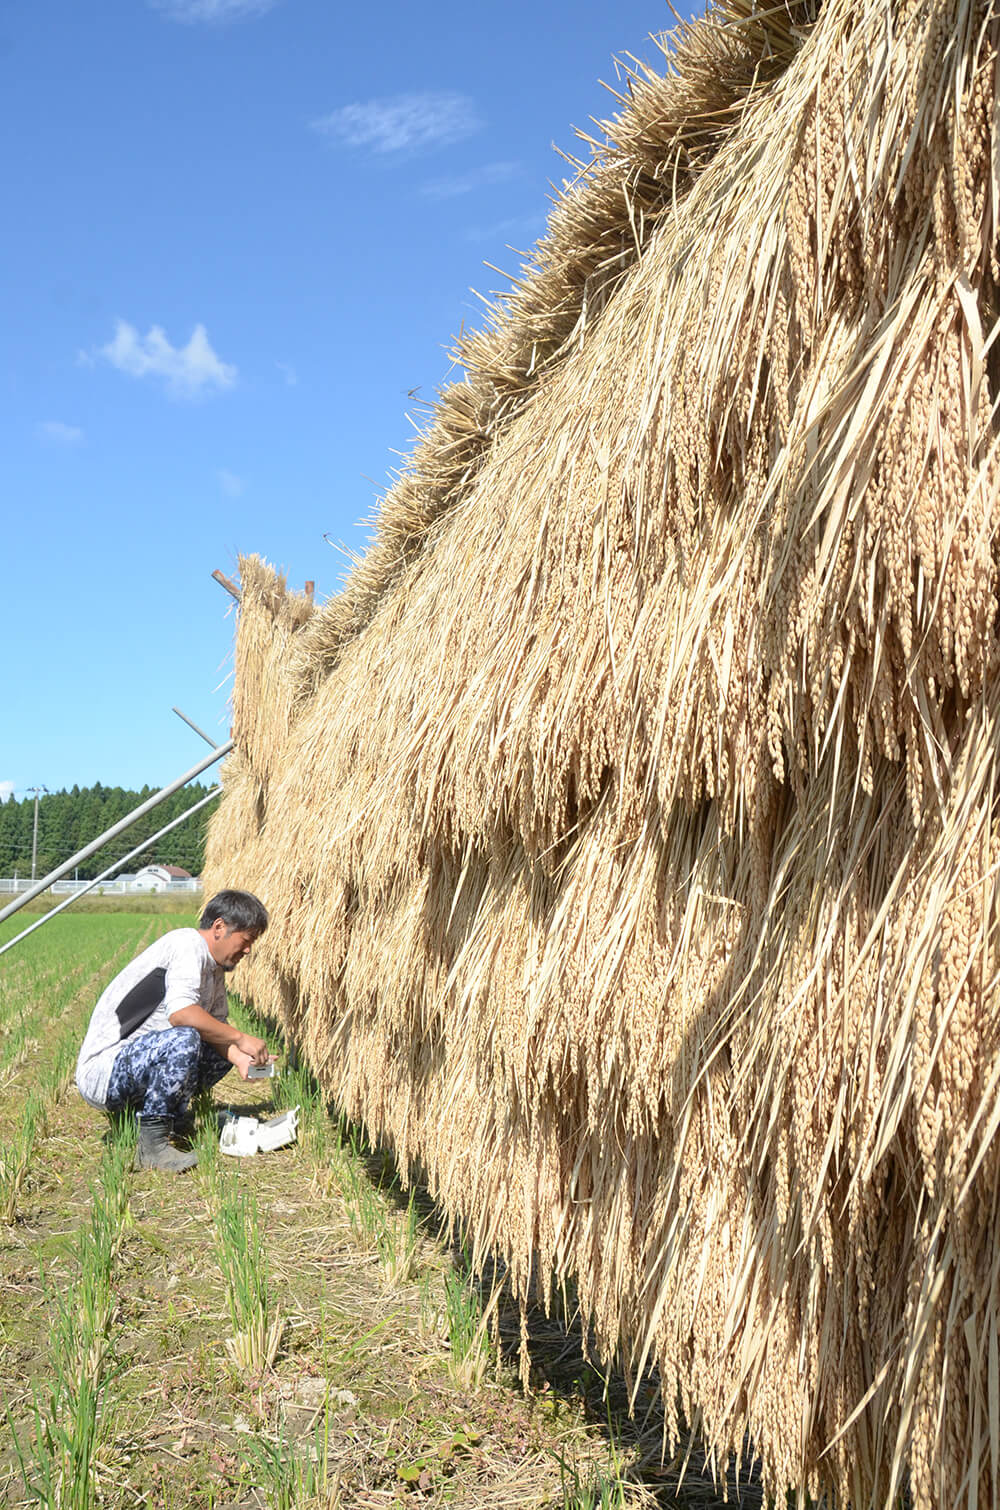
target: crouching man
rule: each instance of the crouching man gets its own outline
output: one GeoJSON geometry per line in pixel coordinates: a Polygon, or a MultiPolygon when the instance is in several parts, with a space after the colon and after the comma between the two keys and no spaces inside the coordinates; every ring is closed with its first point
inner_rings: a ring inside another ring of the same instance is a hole
{"type": "Polygon", "coordinates": [[[181,928],[165,934],[123,969],[104,991],[93,1012],[77,1062],[76,1084],[86,1102],[113,1115],[135,1111],[139,1120],[138,1155],[140,1166],[178,1172],[196,1164],[196,1155],[173,1148],[169,1140],[176,1121],[188,1111],[191,1096],[216,1084],[233,1065],[245,1079],[250,1066],[267,1064],[268,1052],[264,1040],[241,1032],[228,1023],[226,978],[268,926],[268,915],[262,903],[248,891],[224,890],[208,901],[196,928],[181,928]]]}

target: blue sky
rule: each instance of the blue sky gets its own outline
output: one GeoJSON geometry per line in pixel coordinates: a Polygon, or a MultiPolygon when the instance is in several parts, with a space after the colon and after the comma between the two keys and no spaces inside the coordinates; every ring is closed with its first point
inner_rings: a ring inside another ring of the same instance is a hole
{"type": "Polygon", "coordinates": [[[649,35],[674,24],[664,0],[554,0],[550,3],[343,6],[320,0],[42,0],[4,10],[0,23],[4,277],[0,281],[0,526],[6,549],[3,713],[0,722],[0,796],[38,786],[163,784],[192,767],[207,748],[170,710],[175,703],[217,740],[227,738],[232,602],[210,577],[215,567],[232,576],[237,552],[258,552],[324,598],[337,590],[345,563],[325,537],[363,550],[369,518],[414,435],[411,419],[449,377],[448,344],[461,327],[482,324],[481,293],[505,287],[488,262],[512,273],[544,227],[551,189],[568,171],[552,147],[580,150],[572,129],[613,111],[614,55],[660,59],[649,35]]]}

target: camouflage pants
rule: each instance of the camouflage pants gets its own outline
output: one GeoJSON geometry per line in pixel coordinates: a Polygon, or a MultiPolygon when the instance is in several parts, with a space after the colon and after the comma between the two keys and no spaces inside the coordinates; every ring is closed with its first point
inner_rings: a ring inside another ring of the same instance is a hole
{"type": "Polygon", "coordinates": [[[230,1063],[202,1040],[193,1027],[178,1027],[153,1032],[126,1040],[115,1059],[108,1086],[105,1108],[112,1113],[131,1107],[143,1117],[177,1117],[193,1095],[216,1084],[231,1068],[230,1063]]]}

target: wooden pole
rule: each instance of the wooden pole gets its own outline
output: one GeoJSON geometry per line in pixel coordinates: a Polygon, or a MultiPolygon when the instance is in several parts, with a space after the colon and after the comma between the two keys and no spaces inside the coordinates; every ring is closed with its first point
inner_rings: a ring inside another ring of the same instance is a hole
{"type": "Polygon", "coordinates": [[[221,572],[222,571],[217,569],[212,572],[212,577],[238,602],[240,602],[241,595],[238,587],[221,572]]]}

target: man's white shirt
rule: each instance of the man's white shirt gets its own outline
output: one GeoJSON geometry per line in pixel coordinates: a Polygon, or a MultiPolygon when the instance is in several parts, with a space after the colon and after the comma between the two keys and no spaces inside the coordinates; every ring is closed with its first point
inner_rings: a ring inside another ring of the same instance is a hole
{"type": "Polygon", "coordinates": [[[93,1013],[77,1060],[76,1083],[81,1094],[92,1106],[104,1107],[109,1079],[117,1053],[125,1041],[170,1028],[170,1014],[194,1003],[220,1021],[228,1020],[225,972],[214,960],[198,929],[188,928],[168,932],[145,950],[112,980],[99,999],[93,1013]]]}

